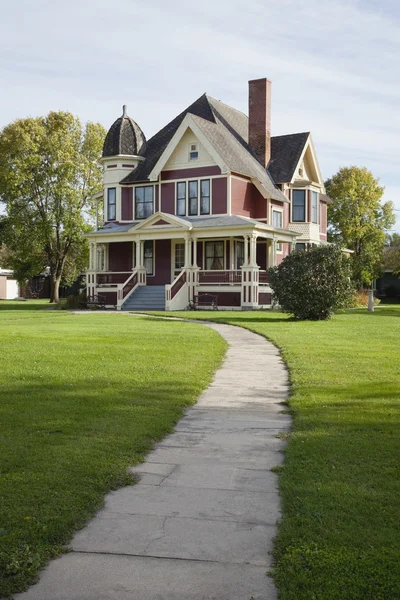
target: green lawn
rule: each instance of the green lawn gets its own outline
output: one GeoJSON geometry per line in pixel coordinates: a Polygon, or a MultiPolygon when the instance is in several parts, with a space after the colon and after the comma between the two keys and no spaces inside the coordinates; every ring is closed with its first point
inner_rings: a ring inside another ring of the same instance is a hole
{"type": "Polygon", "coordinates": [[[126,475],[127,467],[142,459],[156,441],[170,431],[182,415],[184,407],[192,404],[210,381],[225,351],[225,342],[212,330],[189,324],[150,320],[125,314],[93,314],[75,315],[65,311],[44,311],[45,302],[4,302],[0,303],[1,356],[0,417],[0,597],[10,595],[32,583],[45,562],[59,553],[77,528],[81,527],[100,506],[107,491],[132,482],[126,475]]]}
{"type": "Polygon", "coordinates": [[[290,371],[292,393],[289,403],[294,416],[293,431],[288,441],[284,467],[280,476],[283,516],[276,541],[275,554],[277,566],[274,574],[280,600],[400,600],[400,306],[377,308],[373,314],[363,310],[338,314],[329,322],[296,322],[277,312],[192,312],[179,314],[190,318],[209,319],[246,327],[267,337],[280,347],[290,371]]]}

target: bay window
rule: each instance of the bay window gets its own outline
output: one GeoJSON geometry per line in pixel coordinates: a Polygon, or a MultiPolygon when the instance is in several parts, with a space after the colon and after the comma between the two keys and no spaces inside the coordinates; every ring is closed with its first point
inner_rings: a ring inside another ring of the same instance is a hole
{"type": "Polygon", "coordinates": [[[153,214],[153,186],[141,186],[135,188],[135,219],[140,220],[148,218],[149,216],[153,214]]]}
{"type": "Polygon", "coordinates": [[[107,220],[110,221],[115,221],[116,219],[116,188],[108,188],[107,193],[107,220]]]}
{"type": "Polygon", "coordinates": [[[318,194],[316,191],[312,191],[312,222],[314,223],[318,223],[318,194]]]}
{"type": "Polygon", "coordinates": [[[306,222],[306,190],[293,190],[292,195],[292,222],[306,222]]]}

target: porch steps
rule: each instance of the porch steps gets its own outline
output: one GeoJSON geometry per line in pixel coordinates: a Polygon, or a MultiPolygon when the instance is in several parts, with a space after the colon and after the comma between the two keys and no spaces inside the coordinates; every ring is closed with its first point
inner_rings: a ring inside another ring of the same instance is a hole
{"type": "Polygon", "coordinates": [[[145,311],[165,311],[165,286],[161,285],[162,286],[139,286],[122,306],[120,310],[127,311],[137,311],[141,310],[145,311]]]}

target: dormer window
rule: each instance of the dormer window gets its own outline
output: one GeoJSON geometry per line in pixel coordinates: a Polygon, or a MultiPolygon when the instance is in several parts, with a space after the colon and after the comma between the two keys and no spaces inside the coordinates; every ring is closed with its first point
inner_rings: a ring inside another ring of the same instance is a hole
{"type": "Polygon", "coordinates": [[[198,158],[198,148],[197,144],[190,144],[189,148],[189,159],[190,161],[199,159],[198,158]]]}

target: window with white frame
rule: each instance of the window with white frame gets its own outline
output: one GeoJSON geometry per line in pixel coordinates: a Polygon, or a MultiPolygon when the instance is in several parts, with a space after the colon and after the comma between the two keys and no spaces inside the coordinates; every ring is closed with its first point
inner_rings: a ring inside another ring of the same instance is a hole
{"type": "Polygon", "coordinates": [[[146,270],[147,275],[153,275],[154,273],[154,247],[153,240],[146,240],[144,243],[144,267],[146,270]]]}
{"type": "MultiPolygon", "coordinates": [[[[283,212],[280,210],[272,210],[272,223],[273,227],[280,229],[284,228],[283,227],[283,212]]],[[[282,251],[282,243],[278,242],[276,246],[277,253],[282,251]]]]}
{"type": "Polygon", "coordinates": [[[147,218],[154,213],[153,206],[153,186],[141,186],[135,188],[135,220],[141,220],[147,218]]]}
{"type": "Polygon", "coordinates": [[[225,246],[224,241],[206,241],[205,246],[206,270],[224,270],[225,254],[225,246]]]}
{"type": "Polygon", "coordinates": [[[189,145],[189,159],[190,161],[199,159],[198,158],[198,147],[196,143],[194,143],[189,145]]]}
{"type": "Polygon", "coordinates": [[[209,178],[202,180],[193,180],[186,182],[177,182],[176,187],[176,214],[179,216],[188,216],[209,215],[211,211],[211,187],[209,178]]]}
{"type": "Polygon", "coordinates": [[[306,190],[292,190],[292,222],[306,222],[306,190]]]}
{"type": "Polygon", "coordinates": [[[239,270],[244,263],[244,242],[237,241],[236,244],[236,269],[239,270]]]}
{"type": "Polygon", "coordinates": [[[186,214],[186,182],[178,182],[177,185],[177,195],[176,210],[176,214],[179,216],[185,216],[186,214]]]}
{"type": "Polygon", "coordinates": [[[175,271],[177,271],[183,268],[185,263],[185,244],[183,243],[176,243],[175,246],[175,271]]]}
{"type": "Polygon", "coordinates": [[[312,222],[314,223],[318,223],[318,194],[316,191],[312,191],[312,222]]]}
{"type": "Polygon", "coordinates": [[[108,188],[107,193],[107,219],[108,221],[112,221],[116,220],[116,188],[108,188]]]}

